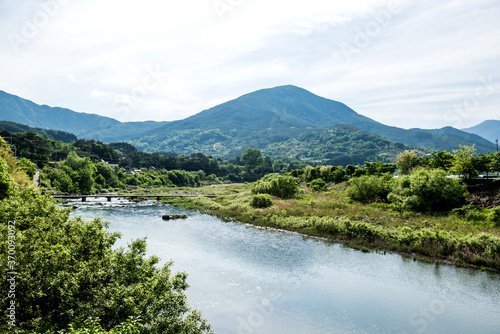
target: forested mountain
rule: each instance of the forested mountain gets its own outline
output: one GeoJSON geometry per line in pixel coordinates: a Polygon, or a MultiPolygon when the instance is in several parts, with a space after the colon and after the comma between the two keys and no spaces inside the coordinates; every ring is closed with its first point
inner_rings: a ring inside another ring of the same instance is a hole
{"type": "Polygon", "coordinates": [[[463,131],[475,134],[485,138],[494,143],[500,138],[500,120],[487,120],[473,127],[462,129],[463,131]]]}
{"type": "Polygon", "coordinates": [[[406,145],[389,140],[381,136],[365,132],[349,125],[337,125],[332,127],[315,130],[283,142],[272,144],[265,149],[265,153],[274,156],[284,156],[301,160],[307,160],[320,161],[330,165],[362,165],[366,161],[379,161],[386,162],[395,161],[397,155],[402,151],[411,148],[406,145]]]}
{"type": "Polygon", "coordinates": [[[169,123],[154,130],[149,134],[136,137],[131,141],[139,148],[147,151],[162,150],[186,154],[195,150],[208,154],[222,156],[235,156],[247,147],[255,147],[264,149],[267,145],[291,139],[312,130],[340,124],[349,124],[361,130],[383,136],[391,140],[418,147],[435,150],[449,150],[458,149],[460,145],[475,145],[479,152],[486,153],[493,150],[495,146],[481,138],[473,137],[456,129],[453,133],[437,133],[415,129],[407,130],[382,124],[359,114],[344,104],[318,96],[304,89],[293,86],[280,86],[251,93],[204,111],[185,119],[169,123]]]}
{"type": "Polygon", "coordinates": [[[0,131],[7,131],[11,133],[24,133],[31,132],[39,134],[47,138],[64,142],[69,143],[76,141],[77,139],[76,135],[68,132],[56,130],[51,130],[38,128],[34,128],[26,125],[13,122],[5,121],[0,121],[0,131]]]}
{"type": "Polygon", "coordinates": [[[185,153],[195,150],[204,153],[225,156],[234,156],[239,154],[247,147],[265,148],[269,144],[290,139],[313,129],[344,123],[378,123],[368,118],[358,114],[344,104],[317,96],[303,89],[292,86],[282,86],[276,88],[260,90],[240,97],[182,120],[169,123],[152,131],[150,134],[136,138],[132,141],[137,147],[148,151],[163,150],[185,153]]]}

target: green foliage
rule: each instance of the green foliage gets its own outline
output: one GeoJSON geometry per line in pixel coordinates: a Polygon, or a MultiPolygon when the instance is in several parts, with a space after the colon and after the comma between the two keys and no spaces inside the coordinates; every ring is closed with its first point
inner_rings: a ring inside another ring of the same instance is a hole
{"type": "Polygon", "coordinates": [[[2,200],[8,197],[13,193],[14,189],[14,183],[10,176],[9,175],[9,169],[7,163],[2,159],[4,158],[0,157],[0,200],[2,200]]]}
{"type": "Polygon", "coordinates": [[[474,146],[464,146],[460,145],[460,149],[453,151],[455,158],[455,162],[451,170],[455,172],[459,175],[467,179],[472,179],[478,175],[477,166],[476,150],[474,146]]]}
{"type": "MultiPolygon", "coordinates": [[[[190,308],[184,291],[188,287],[185,273],[171,273],[171,262],[159,267],[159,259],[154,256],[146,258],[146,240],[135,240],[126,248],[114,249],[113,245],[120,234],[107,232],[106,223],[99,219],[88,222],[79,219],[69,220],[69,211],[58,208],[50,197],[42,195],[33,188],[22,188],[17,191],[15,186],[13,191],[0,201],[0,216],[2,220],[0,227],[0,265],[16,272],[16,330],[31,333],[47,333],[65,330],[71,323],[70,332],[79,333],[209,333],[209,327],[198,313],[190,308]],[[7,262],[9,230],[15,230],[15,263],[7,262]],[[139,317],[142,325],[136,324],[139,317]]],[[[9,286],[7,269],[0,272],[0,283],[2,294],[6,297],[9,286]]],[[[4,162],[0,159],[0,177],[9,179],[4,162]]],[[[10,303],[9,298],[1,298],[0,306],[4,313],[10,303]]],[[[0,325],[0,332],[9,332],[13,329],[4,320],[0,325]]]]}
{"type": "Polygon", "coordinates": [[[488,220],[494,223],[496,227],[500,227],[500,207],[495,207],[497,208],[492,209],[488,216],[488,220]]]}
{"type": "Polygon", "coordinates": [[[322,191],[326,189],[327,187],[327,186],[326,182],[322,179],[314,179],[316,180],[312,180],[309,184],[309,186],[310,188],[316,191],[322,191]]]}
{"type": "Polygon", "coordinates": [[[17,164],[21,169],[25,171],[30,178],[34,178],[33,177],[37,171],[37,165],[25,158],[21,158],[17,163],[17,164]]]}
{"type": "Polygon", "coordinates": [[[418,164],[418,157],[415,150],[406,150],[404,151],[398,155],[396,164],[399,168],[399,173],[402,175],[409,175],[412,171],[418,164]]]}
{"type": "Polygon", "coordinates": [[[316,166],[318,167],[307,166],[303,174],[304,180],[307,182],[317,179],[321,179],[326,182],[330,182],[339,183],[344,181],[346,174],[342,167],[338,166],[316,166]]]}
{"type": "Polygon", "coordinates": [[[245,163],[245,168],[250,171],[253,171],[262,166],[263,161],[263,158],[260,150],[256,148],[249,148],[244,151],[244,152],[241,158],[241,162],[245,163]]]}
{"type": "Polygon", "coordinates": [[[264,151],[273,156],[288,156],[294,158],[326,161],[326,164],[333,165],[361,165],[366,161],[376,161],[378,160],[386,162],[394,159],[397,153],[407,146],[394,142],[380,136],[371,133],[365,132],[347,125],[339,125],[331,127],[315,130],[286,141],[269,145],[264,151]]]}
{"type": "Polygon", "coordinates": [[[277,176],[270,180],[271,181],[260,180],[256,182],[252,185],[252,194],[269,194],[277,197],[284,198],[289,198],[295,196],[299,190],[299,186],[296,178],[289,176],[277,176]]]}
{"type": "Polygon", "coordinates": [[[463,204],[468,194],[466,188],[461,179],[449,178],[443,170],[424,170],[422,169],[409,176],[403,176],[395,180],[394,185],[388,197],[389,201],[396,203],[400,203],[409,209],[419,211],[447,211],[463,204]]]}
{"type": "Polygon", "coordinates": [[[273,204],[271,196],[267,194],[256,194],[252,196],[251,205],[252,207],[257,208],[266,208],[272,206],[273,204]]]}
{"type": "Polygon", "coordinates": [[[392,163],[383,163],[379,161],[375,162],[365,162],[365,165],[366,175],[373,175],[380,176],[386,174],[392,174],[396,171],[397,167],[397,165],[392,163]]]}
{"type": "Polygon", "coordinates": [[[365,175],[356,178],[352,178],[349,182],[349,186],[345,190],[348,197],[353,200],[364,203],[378,201],[386,201],[390,190],[392,177],[388,175],[380,177],[372,175],[365,175]]]}
{"type": "Polygon", "coordinates": [[[454,155],[446,151],[439,151],[441,152],[436,152],[431,154],[433,158],[431,164],[432,167],[436,169],[441,169],[445,171],[450,171],[454,165],[455,159],[454,155]]]}
{"type": "Polygon", "coordinates": [[[13,122],[5,121],[0,121],[0,135],[4,137],[10,137],[11,134],[16,133],[25,133],[30,132],[39,134],[47,138],[54,140],[61,141],[66,143],[70,143],[77,140],[77,136],[71,133],[57,130],[51,130],[39,128],[34,128],[27,125],[22,124],[13,122]]]}

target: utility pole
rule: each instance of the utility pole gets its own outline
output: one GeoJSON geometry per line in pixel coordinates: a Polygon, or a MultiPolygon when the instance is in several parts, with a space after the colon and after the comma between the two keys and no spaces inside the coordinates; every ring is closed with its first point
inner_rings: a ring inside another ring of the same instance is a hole
{"type": "Polygon", "coordinates": [[[496,140],[496,150],[498,154],[499,150],[498,137],[496,140]]]}

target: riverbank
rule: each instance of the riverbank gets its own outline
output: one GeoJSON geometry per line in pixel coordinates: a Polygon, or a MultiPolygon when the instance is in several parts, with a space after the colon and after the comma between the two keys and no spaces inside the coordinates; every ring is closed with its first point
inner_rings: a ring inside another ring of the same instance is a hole
{"type": "Polygon", "coordinates": [[[250,184],[233,184],[229,185],[216,185],[198,188],[176,188],[176,192],[185,192],[215,195],[220,195],[216,198],[165,198],[161,202],[205,212],[227,221],[235,221],[265,227],[287,230],[342,243],[367,252],[373,250],[397,252],[419,260],[437,262],[443,262],[460,266],[468,266],[489,270],[500,271],[500,228],[493,223],[484,218],[485,213],[478,209],[436,214],[426,214],[410,212],[394,212],[387,204],[381,203],[363,204],[349,201],[344,192],[344,185],[330,186],[326,192],[317,192],[303,185],[299,195],[290,199],[273,198],[271,207],[259,209],[251,206],[252,197],[250,184]]]}

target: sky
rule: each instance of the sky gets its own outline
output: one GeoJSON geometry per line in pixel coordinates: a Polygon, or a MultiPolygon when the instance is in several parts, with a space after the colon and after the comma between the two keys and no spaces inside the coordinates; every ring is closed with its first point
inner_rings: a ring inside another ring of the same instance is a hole
{"type": "Polygon", "coordinates": [[[342,102],[359,113],[386,124],[406,128],[470,127],[489,119],[500,119],[500,2],[496,0],[353,0],[347,1],[323,0],[294,1],[286,0],[84,0],[0,0],[0,89],[38,103],[107,116],[123,121],[168,121],[181,119],[256,90],[289,84],[301,87],[323,97],[342,102]]]}

